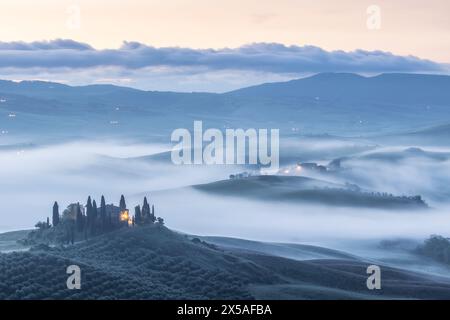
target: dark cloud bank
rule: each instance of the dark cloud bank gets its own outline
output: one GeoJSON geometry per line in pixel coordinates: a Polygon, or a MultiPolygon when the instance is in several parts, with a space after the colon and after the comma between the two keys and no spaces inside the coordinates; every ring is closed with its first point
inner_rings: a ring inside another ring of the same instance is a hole
{"type": "Polygon", "coordinates": [[[68,68],[79,69],[97,67],[118,67],[126,69],[136,69],[157,66],[204,68],[208,70],[246,70],[279,73],[354,72],[365,73],[396,72],[416,72],[445,73],[449,70],[447,65],[411,56],[399,56],[388,52],[357,50],[349,52],[341,51],[326,51],[316,46],[289,46],[273,43],[255,43],[232,49],[194,49],[174,47],[158,48],[135,42],[126,42],[118,49],[97,50],[89,45],[71,40],[59,40],[26,43],[22,42],[0,42],[0,68],[68,68]]]}

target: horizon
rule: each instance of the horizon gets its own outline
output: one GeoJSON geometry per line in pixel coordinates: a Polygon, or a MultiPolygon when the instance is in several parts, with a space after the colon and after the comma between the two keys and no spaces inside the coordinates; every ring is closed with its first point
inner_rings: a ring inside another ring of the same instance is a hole
{"type": "Polygon", "coordinates": [[[315,77],[321,75],[331,74],[336,75],[355,75],[366,79],[379,77],[385,75],[396,75],[427,76],[450,77],[449,74],[418,73],[409,73],[389,72],[370,75],[366,75],[357,73],[345,72],[321,72],[301,77],[283,81],[276,81],[264,82],[252,85],[240,87],[229,91],[220,92],[204,91],[185,91],[163,90],[148,90],[125,85],[110,83],[78,84],[69,84],[60,82],[37,79],[9,80],[11,79],[0,79],[0,82],[10,82],[18,84],[23,83],[41,83],[56,84],[74,88],[102,86],[111,86],[121,88],[131,89],[144,92],[153,92],[184,93],[188,93],[223,94],[229,93],[243,89],[269,84],[284,83],[288,83],[293,81],[297,81],[315,77]]]}

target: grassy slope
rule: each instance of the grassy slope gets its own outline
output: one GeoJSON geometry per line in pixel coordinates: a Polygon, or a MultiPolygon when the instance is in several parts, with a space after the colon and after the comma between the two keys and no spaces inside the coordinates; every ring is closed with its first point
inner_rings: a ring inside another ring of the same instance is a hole
{"type": "Polygon", "coordinates": [[[382,290],[377,292],[366,290],[366,263],[342,259],[299,261],[248,251],[217,247],[156,226],[124,229],[64,248],[42,248],[26,252],[19,252],[0,255],[0,299],[42,299],[46,298],[63,299],[238,299],[259,298],[283,298],[288,299],[327,298],[450,298],[450,283],[439,280],[431,280],[423,276],[386,267],[382,268],[382,290]],[[72,264],[80,265],[82,272],[82,290],[66,290],[66,267],[72,264]]]}
{"type": "Polygon", "coordinates": [[[28,249],[28,247],[20,244],[16,241],[26,238],[26,237],[30,231],[31,230],[21,230],[17,231],[13,231],[4,233],[0,233],[0,252],[7,252],[17,250],[21,250],[28,249]]]}
{"type": "Polygon", "coordinates": [[[340,251],[317,246],[301,244],[287,243],[272,243],[255,241],[235,238],[208,236],[204,236],[200,238],[209,243],[233,250],[251,251],[263,254],[282,257],[297,260],[328,259],[339,259],[358,260],[359,258],[353,255],[340,251]]]}

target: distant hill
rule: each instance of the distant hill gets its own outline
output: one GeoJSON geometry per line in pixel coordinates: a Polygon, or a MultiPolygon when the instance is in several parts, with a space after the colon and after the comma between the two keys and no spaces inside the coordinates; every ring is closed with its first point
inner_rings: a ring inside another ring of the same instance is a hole
{"type": "Polygon", "coordinates": [[[437,75],[401,74],[383,74],[371,77],[366,77],[349,73],[323,73],[311,77],[279,83],[271,83],[240,89],[226,94],[237,97],[268,97],[280,99],[289,98],[314,98],[318,101],[323,99],[339,101],[360,101],[366,103],[390,103],[393,108],[395,104],[432,105],[438,105],[450,107],[450,77],[437,75]]]}
{"type": "Polygon", "coordinates": [[[364,153],[363,154],[350,157],[346,157],[337,159],[342,163],[349,160],[375,160],[394,163],[406,160],[418,159],[440,161],[445,161],[450,160],[450,152],[428,151],[416,147],[412,147],[399,150],[377,150],[364,153]]]}
{"type": "Polygon", "coordinates": [[[442,125],[429,128],[412,132],[411,131],[410,135],[425,136],[431,136],[433,137],[438,136],[442,136],[449,137],[450,135],[450,124],[445,124],[447,125],[442,125]]]}
{"type": "Polygon", "coordinates": [[[194,189],[201,191],[210,193],[236,197],[244,197],[258,199],[266,201],[281,201],[311,203],[349,207],[360,207],[394,209],[410,209],[427,208],[426,204],[422,199],[414,197],[403,197],[355,190],[354,187],[342,185],[300,176],[253,176],[246,178],[225,180],[193,186],[194,189]]]}
{"type": "Polygon", "coordinates": [[[335,73],[325,73],[302,79],[285,82],[265,84],[221,94],[205,93],[184,93],[145,91],[110,85],[97,85],[74,87],[61,84],[35,81],[16,82],[0,81],[0,129],[8,131],[10,135],[31,134],[90,137],[94,135],[155,137],[167,134],[179,127],[192,128],[193,120],[203,120],[206,126],[219,128],[234,127],[263,127],[280,128],[282,135],[289,135],[293,128],[303,133],[325,133],[356,136],[377,133],[394,133],[441,124],[443,119],[448,119],[450,112],[450,76],[403,74],[384,74],[373,77],[363,77],[355,74],[335,73]]]}
{"type": "Polygon", "coordinates": [[[123,229],[64,248],[40,246],[28,252],[17,252],[0,255],[0,299],[280,299],[387,299],[391,298],[446,299],[450,296],[450,283],[448,279],[432,278],[424,275],[383,266],[383,290],[368,291],[366,285],[366,269],[369,263],[351,259],[321,259],[305,261],[298,261],[249,250],[244,251],[210,244],[197,238],[181,235],[162,227],[148,226],[123,229]],[[66,267],[73,264],[80,265],[82,290],[67,290],[66,285],[66,267]]]}
{"type": "MultiPolygon", "coordinates": [[[[377,141],[387,144],[396,144],[400,143],[405,144],[410,144],[434,146],[450,146],[450,124],[440,124],[442,125],[430,126],[423,128],[415,129],[411,130],[411,129],[396,134],[388,135],[382,135],[374,138],[377,141]]],[[[447,120],[448,116],[442,120],[447,120]]]]}

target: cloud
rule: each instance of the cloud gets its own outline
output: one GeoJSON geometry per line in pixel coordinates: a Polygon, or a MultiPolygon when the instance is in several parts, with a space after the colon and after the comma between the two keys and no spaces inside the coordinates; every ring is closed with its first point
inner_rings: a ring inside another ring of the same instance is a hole
{"type": "Polygon", "coordinates": [[[388,52],[356,50],[351,52],[339,51],[328,51],[312,46],[289,46],[273,43],[255,43],[236,48],[212,49],[197,49],[174,47],[156,48],[137,42],[124,42],[120,48],[99,50],[87,44],[65,39],[59,39],[50,41],[30,42],[0,42],[0,71],[2,79],[17,80],[44,80],[58,82],[63,79],[65,84],[80,85],[103,83],[107,82],[118,85],[125,85],[144,90],[175,91],[188,92],[192,91],[225,92],[248,86],[269,82],[286,81],[303,77],[322,72],[350,72],[368,75],[391,72],[448,74],[449,66],[411,56],[399,56],[388,52]]]}
{"type": "Polygon", "coordinates": [[[57,39],[50,41],[37,41],[28,43],[20,41],[12,42],[0,42],[0,50],[52,50],[64,49],[81,50],[94,50],[90,45],[78,42],[68,39],[57,39]]]}
{"type": "Polygon", "coordinates": [[[180,67],[199,67],[211,70],[246,70],[279,73],[336,72],[444,72],[448,69],[445,65],[411,56],[399,56],[388,52],[357,50],[349,52],[341,51],[327,51],[315,46],[289,46],[273,43],[255,43],[232,49],[197,49],[174,47],[157,48],[136,42],[124,42],[120,48],[114,49],[97,50],[86,44],[68,40],[59,39],[51,41],[26,43],[22,42],[0,43],[0,68],[6,68],[10,67],[19,68],[39,67],[46,68],[81,68],[104,67],[121,67],[127,69],[136,69],[159,66],[180,67]]]}

